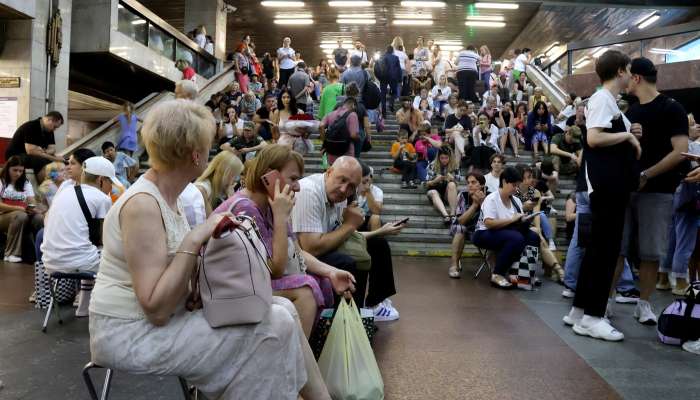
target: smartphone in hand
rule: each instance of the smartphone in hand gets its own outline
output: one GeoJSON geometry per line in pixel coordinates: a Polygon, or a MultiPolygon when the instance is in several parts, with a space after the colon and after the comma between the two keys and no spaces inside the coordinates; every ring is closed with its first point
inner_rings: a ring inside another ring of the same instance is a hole
{"type": "Polygon", "coordinates": [[[700,162],[700,155],[691,154],[691,153],[684,152],[680,154],[682,155],[682,156],[693,161],[697,161],[700,162]]]}
{"type": "MultiPolygon", "coordinates": [[[[281,179],[280,174],[278,170],[272,170],[265,174],[260,178],[262,182],[268,193],[268,195],[273,201],[275,194],[275,182],[281,179]]],[[[282,182],[280,180],[280,190],[284,189],[283,188],[282,182]]]]}
{"type": "Polygon", "coordinates": [[[409,221],[409,217],[407,217],[403,219],[394,223],[393,225],[395,226],[399,226],[404,224],[408,222],[409,221]]]}

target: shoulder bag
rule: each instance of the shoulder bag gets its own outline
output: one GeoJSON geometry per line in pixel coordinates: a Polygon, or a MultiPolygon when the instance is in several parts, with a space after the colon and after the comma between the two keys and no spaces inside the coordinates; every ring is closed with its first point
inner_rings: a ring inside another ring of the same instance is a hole
{"type": "Polygon", "coordinates": [[[100,224],[100,220],[95,218],[91,215],[90,211],[85,199],[82,189],[80,185],[76,185],[74,188],[78,201],[79,205],[88,225],[89,235],[89,239],[91,243],[97,247],[101,247],[102,243],[100,224]]]}

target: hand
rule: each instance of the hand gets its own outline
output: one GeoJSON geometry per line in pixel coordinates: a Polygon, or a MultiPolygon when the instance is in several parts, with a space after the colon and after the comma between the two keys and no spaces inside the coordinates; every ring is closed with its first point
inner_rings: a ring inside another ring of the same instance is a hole
{"type": "Polygon", "coordinates": [[[333,270],[328,276],[334,289],[336,293],[341,294],[347,291],[354,292],[355,290],[355,285],[356,281],[353,275],[349,272],[345,271],[335,268],[333,270]]]}
{"type": "Polygon", "coordinates": [[[524,216],[524,214],[520,213],[515,213],[511,219],[511,222],[517,222],[521,221],[524,216]]]}
{"type": "Polygon", "coordinates": [[[634,124],[631,124],[630,132],[638,139],[641,139],[643,133],[643,129],[641,124],[637,123],[632,123],[634,124]]]}
{"type": "Polygon", "coordinates": [[[483,201],[485,198],[485,193],[482,191],[477,191],[471,195],[472,203],[481,205],[483,201]]]}
{"type": "Polygon", "coordinates": [[[454,181],[454,176],[452,174],[448,173],[446,177],[444,178],[446,178],[448,182],[450,182],[454,181]]]}
{"type": "Polygon", "coordinates": [[[368,191],[369,189],[369,185],[366,185],[362,183],[358,186],[357,192],[358,190],[358,193],[364,196],[368,191]]]}
{"type": "Polygon", "coordinates": [[[398,235],[404,227],[405,225],[406,224],[394,225],[395,224],[390,222],[385,224],[377,230],[377,234],[380,236],[394,235],[398,235]]]}
{"type": "Polygon", "coordinates": [[[233,214],[228,212],[224,213],[212,213],[203,224],[198,225],[193,229],[190,232],[186,237],[188,241],[198,247],[195,249],[184,248],[186,250],[195,251],[199,251],[199,247],[209,240],[218,224],[224,217],[234,218],[233,214]]]}
{"type": "Polygon", "coordinates": [[[648,176],[645,174],[640,174],[639,185],[638,190],[642,190],[644,188],[648,181],[648,176]]]}
{"type": "Polygon", "coordinates": [[[684,181],[691,183],[696,183],[700,182],[700,168],[695,168],[695,169],[688,173],[684,181]]]}
{"type": "Polygon", "coordinates": [[[343,212],[343,223],[351,226],[356,229],[360,227],[364,222],[364,218],[359,208],[354,205],[352,205],[345,208],[343,212]]]}
{"type": "Polygon", "coordinates": [[[289,185],[285,185],[280,191],[280,181],[279,179],[275,181],[274,188],[274,200],[268,197],[268,201],[271,207],[275,221],[284,221],[286,222],[293,208],[295,201],[294,193],[291,189],[289,185]]]}
{"type": "Polygon", "coordinates": [[[642,150],[641,146],[637,138],[634,134],[630,133],[629,139],[628,139],[634,148],[636,152],[636,159],[638,160],[641,158],[642,150]]]}

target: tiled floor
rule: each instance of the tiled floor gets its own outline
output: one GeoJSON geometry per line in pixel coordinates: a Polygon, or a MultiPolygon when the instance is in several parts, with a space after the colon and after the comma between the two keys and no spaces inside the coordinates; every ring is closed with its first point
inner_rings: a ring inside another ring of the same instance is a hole
{"type": "MultiPolygon", "coordinates": [[[[393,301],[401,313],[400,321],[382,324],[375,340],[375,350],[384,379],[387,399],[644,399],[661,398],[665,400],[693,398],[700,390],[700,358],[655,341],[653,328],[643,327],[630,318],[631,306],[616,306],[619,315],[614,321],[628,337],[623,343],[608,344],[576,336],[561,324],[560,319],[570,304],[559,296],[559,285],[548,283],[538,292],[503,292],[489,288],[485,276],[477,282],[468,277],[454,281],[446,277],[446,259],[396,258],[395,263],[399,293],[393,301]]],[[[32,267],[0,263],[0,378],[6,386],[0,390],[0,399],[87,399],[87,393],[80,378],[80,370],[89,358],[87,320],[68,318],[62,328],[53,320],[46,335],[39,332],[42,315],[25,301],[32,288],[33,272],[32,267]]],[[[178,399],[180,395],[175,378],[138,377],[117,373],[110,399],[178,399]]],[[[661,304],[668,303],[670,298],[657,296],[661,304]]],[[[465,265],[467,272],[474,267],[465,265]]]]}

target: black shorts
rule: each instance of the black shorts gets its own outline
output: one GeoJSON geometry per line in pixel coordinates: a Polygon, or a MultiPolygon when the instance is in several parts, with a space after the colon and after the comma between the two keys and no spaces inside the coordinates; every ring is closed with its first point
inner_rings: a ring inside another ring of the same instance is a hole
{"type": "Polygon", "coordinates": [[[44,158],[26,154],[21,155],[21,156],[25,169],[33,169],[35,176],[38,175],[45,166],[52,162],[51,160],[44,158]]]}

